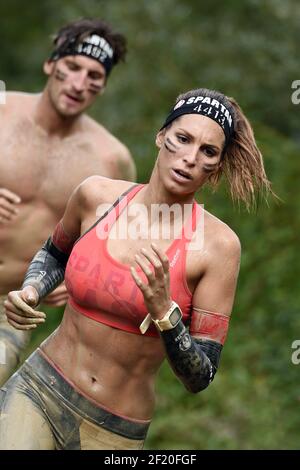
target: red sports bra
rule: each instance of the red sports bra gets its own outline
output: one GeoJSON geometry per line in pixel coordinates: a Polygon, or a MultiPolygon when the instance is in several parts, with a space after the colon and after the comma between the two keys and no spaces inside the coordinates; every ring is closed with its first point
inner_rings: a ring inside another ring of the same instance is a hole
{"type": "MultiPolygon", "coordinates": [[[[107,250],[107,242],[110,229],[121,213],[136,194],[145,185],[135,185],[122,195],[110,209],[86,232],[78,240],[74,246],[66,267],[65,280],[69,295],[69,303],[75,310],[96,321],[131,333],[140,334],[139,326],[147,314],[142,293],[136,285],[131,275],[130,266],[121,263],[110,255],[107,250]]],[[[176,301],[182,310],[184,324],[188,321],[191,313],[192,295],[187,285],[185,272],[186,254],[186,249],[190,239],[185,236],[188,232],[190,238],[196,227],[196,222],[201,206],[194,202],[191,216],[182,230],[181,237],[174,240],[169,247],[166,252],[170,262],[170,290],[171,298],[176,301]]],[[[159,336],[153,323],[144,335],[150,336],[159,336]]],[[[138,266],[137,271],[142,280],[146,279],[143,273],[138,266]]]]}

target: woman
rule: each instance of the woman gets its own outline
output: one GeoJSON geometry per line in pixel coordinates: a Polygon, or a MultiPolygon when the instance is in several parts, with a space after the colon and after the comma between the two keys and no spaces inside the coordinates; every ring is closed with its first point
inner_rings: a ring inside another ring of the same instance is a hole
{"type": "Polygon", "coordinates": [[[30,329],[45,321],[45,315],[32,309],[65,278],[70,297],[61,325],[32,355],[2,389],[2,415],[0,429],[0,447],[7,449],[142,449],[154,407],[154,378],[165,356],[175,373],[189,391],[195,393],[207,387],[216,373],[233,303],[239,267],[240,247],[238,238],[230,228],[195,203],[194,195],[206,182],[216,184],[223,173],[227,176],[233,197],[244,201],[248,208],[255,199],[255,191],[270,191],[270,185],[266,177],[260,152],[257,148],[250,124],[235,101],[215,91],[200,88],[180,95],[156,138],[159,154],[148,185],[134,185],[130,182],[114,181],[96,176],[85,180],[71,196],[63,218],[41,251],[37,253],[28,270],[22,290],[11,292],[5,304],[8,321],[17,329],[30,329]],[[139,208],[139,224],[135,216],[139,208]]]}

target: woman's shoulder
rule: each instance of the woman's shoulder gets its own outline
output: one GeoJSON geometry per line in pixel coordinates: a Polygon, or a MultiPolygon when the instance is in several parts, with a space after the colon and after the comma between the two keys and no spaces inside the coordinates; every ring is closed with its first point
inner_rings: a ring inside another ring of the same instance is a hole
{"type": "Polygon", "coordinates": [[[204,209],[204,243],[212,249],[214,253],[219,253],[221,256],[225,253],[233,255],[240,256],[241,246],[239,238],[232,228],[231,228],[224,222],[209,212],[204,209]]]}
{"type": "Polygon", "coordinates": [[[132,186],[134,186],[132,182],[120,180],[116,180],[105,177],[99,175],[95,175],[89,177],[82,182],[76,189],[78,200],[80,201],[80,205],[88,209],[96,208],[101,204],[113,204],[118,198],[122,194],[132,186]]]}

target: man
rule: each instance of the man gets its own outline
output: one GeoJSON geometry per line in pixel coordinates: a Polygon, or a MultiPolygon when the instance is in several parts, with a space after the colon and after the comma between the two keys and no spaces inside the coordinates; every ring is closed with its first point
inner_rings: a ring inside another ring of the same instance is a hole
{"type": "MultiPolygon", "coordinates": [[[[74,188],[84,179],[94,174],[118,179],[135,180],[135,167],[127,148],[122,144],[102,126],[84,113],[104,90],[111,68],[126,56],[126,42],[123,36],[113,32],[109,25],[100,20],[83,19],[69,24],[60,30],[54,40],[54,52],[44,64],[44,72],[49,77],[42,94],[6,93],[6,104],[0,105],[0,139],[1,145],[0,168],[0,355],[0,385],[4,383],[17,365],[21,353],[28,341],[28,332],[22,333],[8,325],[3,309],[3,301],[9,291],[20,287],[29,262],[62,216],[68,199],[74,188]]],[[[53,306],[60,306],[67,302],[66,288],[62,285],[47,298],[47,303],[53,306]]]]}

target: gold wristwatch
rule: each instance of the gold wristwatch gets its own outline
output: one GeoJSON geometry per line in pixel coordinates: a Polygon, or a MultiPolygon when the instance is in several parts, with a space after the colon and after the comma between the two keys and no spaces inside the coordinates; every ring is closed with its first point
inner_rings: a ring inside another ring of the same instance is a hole
{"type": "Polygon", "coordinates": [[[182,318],[182,313],[180,308],[176,302],[172,300],[171,306],[162,319],[152,319],[153,323],[155,324],[159,331],[164,331],[169,330],[175,328],[182,318]]]}

